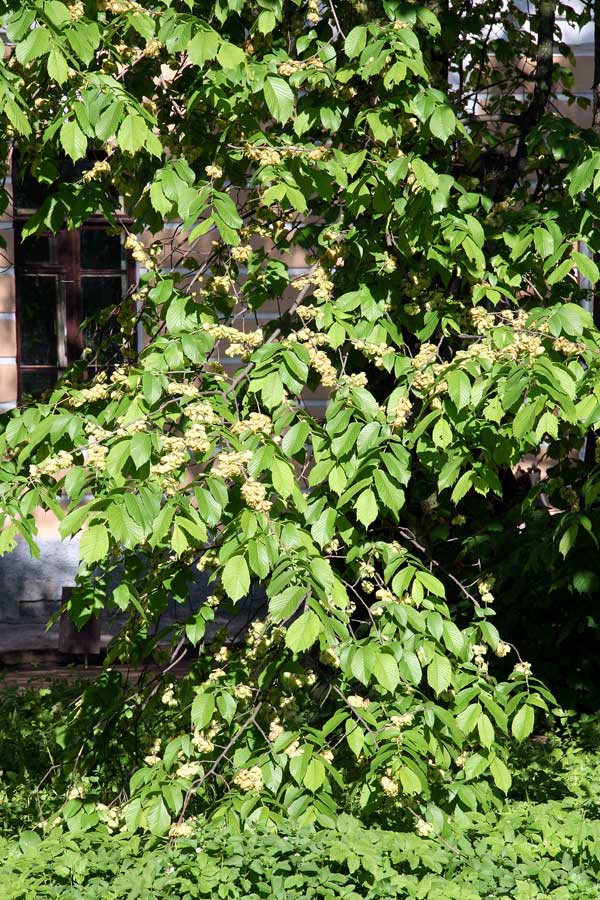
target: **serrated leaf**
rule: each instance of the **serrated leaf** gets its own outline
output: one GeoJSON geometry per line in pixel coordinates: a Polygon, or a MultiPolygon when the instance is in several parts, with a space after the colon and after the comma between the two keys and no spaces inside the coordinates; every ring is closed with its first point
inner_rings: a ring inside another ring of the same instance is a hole
{"type": "Polygon", "coordinates": [[[322,625],[320,620],[316,614],[311,610],[307,610],[297,619],[292,624],[287,630],[285,639],[286,645],[295,653],[301,653],[307,650],[314,644],[322,630],[322,625]]]}
{"type": "Polygon", "coordinates": [[[373,674],[378,683],[390,693],[394,693],[399,685],[400,678],[398,666],[394,657],[388,653],[377,653],[373,665],[373,674]]]}
{"type": "Polygon", "coordinates": [[[268,76],[265,80],[263,90],[266,104],[272,116],[278,121],[284,125],[291,117],[294,107],[295,100],[293,92],[288,84],[284,79],[274,76],[268,76]]]}
{"type": "Polygon", "coordinates": [[[446,621],[443,625],[443,639],[447,648],[457,656],[461,656],[464,650],[465,644],[464,638],[459,628],[452,621],[446,621]]]}
{"type": "Polygon", "coordinates": [[[360,756],[365,742],[365,733],[361,726],[353,719],[347,719],[345,724],[346,738],[349,747],[357,758],[360,756]]]}
{"type": "Polygon", "coordinates": [[[482,713],[482,706],[478,703],[469,704],[469,705],[457,715],[456,720],[458,726],[463,733],[463,734],[468,735],[473,731],[477,724],[479,717],[482,713]]]}
{"type": "Polygon", "coordinates": [[[230,724],[235,714],[237,707],[237,702],[232,695],[227,692],[223,692],[217,699],[217,707],[223,719],[230,724]]]}
{"type": "Polygon", "coordinates": [[[522,741],[532,733],[535,720],[535,716],[533,708],[528,705],[523,705],[515,715],[511,724],[511,732],[517,741],[522,741]]]}
{"type": "Polygon", "coordinates": [[[438,107],[431,116],[428,123],[432,134],[445,143],[451,135],[455,132],[457,123],[456,117],[453,111],[448,105],[444,107],[438,107]]]}
{"type": "Polygon", "coordinates": [[[326,773],[324,764],[321,759],[315,756],[312,756],[308,764],[303,781],[304,786],[309,790],[313,792],[317,791],[324,782],[326,773]]]}
{"type": "Polygon", "coordinates": [[[226,562],[222,575],[222,583],[225,590],[230,599],[237,601],[248,594],[250,586],[250,573],[245,559],[241,556],[234,556],[226,562]]]}
{"type": "Polygon", "coordinates": [[[200,692],[196,695],[192,703],[191,716],[192,725],[196,728],[202,730],[211,722],[215,709],[215,696],[211,693],[200,692]]]}
{"type": "Polygon", "coordinates": [[[148,128],[144,119],[139,115],[133,113],[129,113],[122,122],[117,135],[117,142],[122,150],[133,155],[144,148],[151,133],[148,128]]]}
{"type": "Polygon", "coordinates": [[[113,601],[117,607],[123,611],[127,609],[130,603],[131,595],[130,589],[128,585],[124,583],[122,583],[113,590],[112,597],[113,601]]]}
{"type": "Polygon", "coordinates": [[[366,46],[368,32],[366,26],[362,25],[357,25],[348,34],[344,43],[344,50],[347,56],[351,59],[359,55],[366,46]]]}
{"type": "Polygon", "coordinates": [[[371,489],[366,489],[360,496],[355,506],[357,518],[366,528],[377,518],[378,513],[378,509],[376,497],[374,493],[371,489]]]}
{"type": "Polygon", "coordinates": [[[104,558],[108,552],[109,546],[109,536],[107,528],[104,524],[98,524],[90,526],[82,535],[80,542],[80,558],[89,564],[96,562],[104,558]]]}
{"type": "Polygon", "coordinates": [[[400,769],[399,776],[402,787],[405,793],[410,794],[419,794],[422,790],[422,786],[421,781],[415,772],[407,766],[404,766],[400,769]]]}
{"type": "Polygon", "coordinates": [[[68,64],[63,54],[55,47],[51,51],[48,57],[48,62],[47,64],[49,77],[53,79],[59,84],[63,84],[68,78],[68,64]]]}
{"type": "Polygon", "coordinates": [[[217,60],[224,70],[231,69],[241,65],[246,61],[246,55],[244,50],[225,40],[219,48],[217,55],[217,60]]]}
{"type": "Polygon", "coordinates": [[[459,411],[469,403],[471,392],[471,385],[468,376],[464,371],[458,369],[449,373],[446,379],[448,387],[448,395],[459,411]]]}
{"type": "Polygon", "coordinates": [[[479,737],[482,745],[488,748],[492,745],[495,737],[495,731],[491,719],[484,713],[478,718],[477,726],[479,737]]]}
{"type": "Polygon", "coordinates": [[[295,478],[294,471],[289,463],[277,458],[273,460],[271,473],[273,486],[280,496],[285,499],[292,494],[295,486],[295,478]]]}
{"type": "Polygon", "coordinates": [[[427,668],[427,681],[434,691],[438,695],[448,688],[451,682],[452,676],[452,671],[450,661],[445,657],[436,653],[427,668]]]}
{"type": "Polygon", "coordinates": [[[578,251],[573,251],[572,256],[581,275],[594,284],[597,282],[600,277],[600,272],[594,260],[585,254],[578,251]]]}
{"type": "Polygon", "coordinates": [[[131,442],[130,451],[131,457],[137,469],[140,469],[150,458],[152,447],[151,437],[148,433],[142,432],[138,432],[133,435],[131,442]]]}
{"type": "Polygon", "coordinates": [[[307,422],[303,421],[299,421],[288,430],[282,441],[281,447],[283,452],[288,456],[293,456],[303,447],[310,432],[310,428],[307,422]]]}
{"type": "Polygon", "coordinates": [[[153,798],[149,804],[144,809],[147,824],[151,833],[158,836],[165,834],[171,823],[171,818],[161,795],[153,798]]]}
{"type": "Polygon", "coordinates": [[[65,122],[62,126],[60,132],[60,141],[65,152],[74,162],[86,156],[88,140],[77,122],[73,119],[65,122]]]}
{"type": "Polygon", "coordinates": [[[279,622],[293,615],[299,605],[306,595],[306,588],[301,585],[292,585],[272,596],[269,600],[269,610],[274,622],[279,622]]]}
{"type": "Polygon", "coordinates": [[[490,771],[497,787],[505,793],[508,793],[512,783],[512,777],[510,771],[502,760],[495,758],[490,765],[490,771]]]}
{"type": "Polygon", "coordinates": [[[207,28],[197,32],[188,45],[187,50],[188,57],[193,64],[201,66],[206,62],[215,58],[217,54],[219,46],[219,35],[212,29],[207,28]]]}
{"type": "Polygon", "coordinates": [[[100,116],[95,127],[97,137],[102,141],[106,141],[110,138],[115,136],[123,115],[125,104],[120,100],[109,105],[100,116]]]}

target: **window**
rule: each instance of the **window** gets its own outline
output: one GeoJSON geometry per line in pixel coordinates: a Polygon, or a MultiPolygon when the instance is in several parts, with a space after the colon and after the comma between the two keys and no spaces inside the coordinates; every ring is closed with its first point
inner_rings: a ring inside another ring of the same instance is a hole
{"type": "Polygon", "coordinates": [[[105,307],[115,305],[124,297],[131,279],[130,267],[119,237],[111,235],[103,223],[93,223],[75,231],[61,231],[55,235],[45,234],[23,241],[17,225],[15,254],[16,274],[19,396],[28,395],[38,396],[54,384],[62,372],[79,357],[85,343],[94,343],[94,333],[82,331],[82,322],[105,307]]]}
{"type": "MultiPolygon", "coordinates": [[[[53,385],[66,368],[79,358],[84,345],[93,345],[99,334],[89,326],[85,333],[81,330],[84,320],[117,303],[123,298],[134,279],[133,261],[125,252],[120,237],[110,233],[105,220],[94,216],[79,230],[43,234],[23,240],[21,233],[22,225],[52,190],[30,177],[20,178],[16,153],[13,159],[13,180],[15,192],[15,261],[17,316],[17,355],[19,399],[25,395],[38,396],[53,385]]],[[[73,165],[67,160],[56,177],[77,177],[73,165]]]]}

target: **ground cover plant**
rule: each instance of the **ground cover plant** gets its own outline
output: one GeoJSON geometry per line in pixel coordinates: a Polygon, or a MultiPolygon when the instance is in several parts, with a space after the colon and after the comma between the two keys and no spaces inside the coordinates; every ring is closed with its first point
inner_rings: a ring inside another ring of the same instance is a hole
{"type": "MultiPolygon", "coordinates": [[[[0,550],[26,539],[35,554],[37,508],[55,513],[63,540],[80,534],[81,569],[65,610],[79,626],[104,609],[125,614],[125,627],[109,649],[104,676],[64,709],[56,741],[63,752],[56,790],[62,801],[45,828],[104,837],[105,831],[186,838],[204,826],[218,843],[221,829],[291,829],[296,847],[323,828],[325,848],[342,814],[412,840],[436,838],[438,851],[480,823],[494,841],[513,812],[501,810],[515,774],[515,745],[563,715],[553,696],[593,707],[596,639],[599,380],[600,331],[586,307],[598,278],[600,146],[596,129],[579,127],[556,106],[575,102],[568,49],[559,40],[559,18],[582,27],[591,10],[543,0],[532,12],[501,4],[250,2],[29,1],[0,3],[10,49],[0,68],[0,129],[7,161],[17,145],[16,179],[34,179],[47,197],[23,228],[22,238],[79,226],[100,211],[137,264],[137,279],[124,301],[97,316],[94,343],[46,396],[1,416],[0,550]],[[159,624],[169,602],[186,606],[199,568],[212,592],[179,628],[159,624]],[[119,660],[141,665],[151,657],[165,665],[166,675],[129,689],[109,667],[119,660]],[[252,587],[260,599],[251,628],[205,631],[215,618],[226,625],[252,587]],[[549,476],[538,484],[518,473],[522,459],[544,453],[549,476]],[[172,684],[167,671],[187,646],[198,655],[188,677],[172,684]],[[300,256],[308,265],[298,277],[292,263],[300,256]],[[577,676],[562,686],[573,659],[577,676]]],[[[547,865],[553,891],[592,891],[594,827],[568,849],[577,813],[551,810],[566,821],[559,868],[547,865]]],[[[32,804],[12,793],[29,818],[32,804]]],[[[532,847],[525,834],[522,865],[532,847]]]]}
{"type": "MultiPolygon", "coordinates": [[[[73,900],[77,898],[115,900],[214,897],[349,898],[370,897],[476,900],[488,896],[527,900],[547,898],[589,900],[599,897],[600,833],[598,780],[600,727],[596,716],[579,717],[523,743],[512,755],[514,784],[509,802],[483,812],[471,811],[456,815],[446,840],[401,829],[397,808],[390,802],[384,818],[360,822],[358,807],[348,794],[345,807],[326,828],[293,824],[285,817],[268,827],[240,822],[234,810],[211,822],[201,815],[188,821],[188,828],[170,839],[122,831],[109,809],[100,802],[103,786],[116,776],[112,746],[74,785],[69,750],[61,746],[65,709],[74,704],[85,686],[71,682],[17,691],[5,685],[0,692],[0,707],[5,725],[0,751],[0,895],[7,900],[73,900]],[[66,830],[60,813],[69,794],[89,801],[100,817],[84,832],[72,820],[66,830]]],[[[126,726],[114,728],[115,744],[126,740],[126,726]]],[[[159,711],[150,718],[155,727],[166,728],[159,711]]],[[[86,725],[78,736],[70,735],[75,745],[86,740],[86,725]]]]}

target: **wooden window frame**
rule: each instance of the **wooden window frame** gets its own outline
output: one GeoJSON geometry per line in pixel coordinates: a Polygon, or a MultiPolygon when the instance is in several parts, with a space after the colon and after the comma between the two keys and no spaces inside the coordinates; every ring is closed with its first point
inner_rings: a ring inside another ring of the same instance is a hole
{"type": "Polygon", "coordinates": [[[49,236],[56,240],[57,256],[50,262],[28,262],[25,253],[26,248],[21,238],[22,227],[30,216],[21,211],[14,217],[15,253],[16,341],[16,362],[17,366],[18,402],[23,398],[23,374],[27,372],[55,373],[57,380],[72,363],[79,359],[83,348],[83,335],[80,327],[83,320],[82,305],[82,277],[111,276],[119,274],[124,278],[123,297],[131,286],[135,284],[136,266],[131,254],[127,253],[119,268],[81,268],[81,231],[105,230],[109,225],[103,217],[91,217],[78,230],[62,230],[53,235],[47,232],[41,233],[38,237],[49,236]],[[57,329],[57,365],[32,365],[22,360],[21,341],[22,304],[20,278],[22,274],[54,275],[58,282],[56,317],[57,329]]]}

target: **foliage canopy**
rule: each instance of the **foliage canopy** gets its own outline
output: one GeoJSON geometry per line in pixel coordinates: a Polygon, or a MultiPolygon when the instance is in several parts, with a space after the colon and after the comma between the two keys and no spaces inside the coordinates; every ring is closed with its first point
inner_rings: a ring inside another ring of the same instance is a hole
{"type": "MultiPolygon", "coordinates": [[[[54,511],[64,540],[81,532],[81,568],[68,610],[78,624],[106,606],[129,615],[108,659],[143,660],[164,637],[155,627],[170,598],[184,604],[197,567],[212,577],[213,598],[186,621],[185,637],[199,647],[198,679],[162,693],[165,706],[181,704],[192,724],[163,747],[147,748],[145,763],[131,778],[124,822],[160,834],[194,809],[224,815],[223,795],[237,816],[263,822],[284,812],[302,824],[332,821],[350,784],[365,815],[391,806],[414,818],[420,834],[445,833],[448,814],[466,822],[512,784],[504,736],[525,739],[553,699],[494,626],[494,593],[509,577],[496,548],[506,539],[510,554],[538,528],[546,534],[544,572],[551,557],[590,552],[598,484],[592,428],[600,421],[599,332],[581,302],[588,294],[579,277],[598,279],[600,148],[597,136],[553,111],[557,93],[569,96],[569,70],[553,61],[556,7],[573,20],[586,18],[562,3],[540,2],[534,15],[485,3],[466,11],[460,3],[258,1],[166,2],[44,0],[1,4],[12,51],[0,70],[0,113],[7,144],[18,141],[20,169],[48,187],[48,197],[23,233],[79,227],[100,209],[140,264],[139,282],[107,323],[106,345],[92,349],[46,398],[4,417],[0,482],[4,552],[21,536],[35,549],[35,509],[54,511]],[[239,649],[201,641],[216,607],[241,602],[253,584],[265,588],[266,608],[239,649]],[[560,465],[556,479],[514,497],[512,467],[542,444],[560,465]],[[173,266],[164,265],[165,224],[174,222],[188,244],[173,266]],[[317,419],[306,401],[316,387],[328,391],[326,415],[317,419]],[[113,358],[104,375],[88,380],[93,352],[113,358]],[[558,498],[555,518],[535,506],[542,489],[558,498]],[[592,459],[567,465],[587,435],[592,459]],[[309,257],[309,271],[296,278],[292,262],[299,251],[309,257]],[[139,325],[150,341],[138,350],[139,325]],[[238,361],[235,373],[218,360],[238,361]],[[126,218],[114,207],[120,194],[126,218]]],[[[86,827],[87,805],[75,797],[64,813],[73,828],[86,827]]]]}

